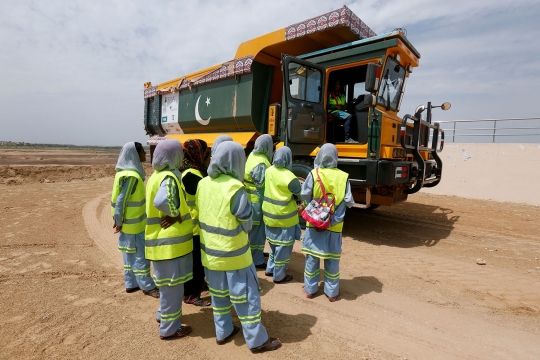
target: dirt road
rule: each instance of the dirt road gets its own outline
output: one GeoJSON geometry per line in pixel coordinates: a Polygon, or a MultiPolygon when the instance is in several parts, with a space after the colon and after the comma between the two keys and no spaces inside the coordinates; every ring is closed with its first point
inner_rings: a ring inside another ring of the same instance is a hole
{"type": "MultiPolygon", "coordinates": [[[[467,200],[460,198],[420,194],[412,196],[407,203],[370,212],[351,210],[346,217],[341,273],[342,300],[331,304],[321,292],[311,301],[302,296],[301,286],[304,262],[300,243],[296,244],[289,271],[295,277],[292,283],[276,285],[259,272],[262,289],[263,322],[271,335],[280,337],[285,345],[275,353],[263,354],[259,358],[422,359],[540,359],[540,208],[515,204],[467,200]],[[477,258],[485,259],[487,265],[476,265],[477,258]]],[[[189,338],[166,342],[159,340],[155,314],[158,301],[140,293],[128,294],[124,292],[121,257],[116,250],[116,237],[112,232],[108,201],[112,177],[70,181],[67,174],[52,182],[34,182],[0,186],[0,358],[149,358],[238,359],[252,357],[241,335],[225,346],[215,345],[211,308],[183,307],[183,321],[195,329],[189,338]]]]}

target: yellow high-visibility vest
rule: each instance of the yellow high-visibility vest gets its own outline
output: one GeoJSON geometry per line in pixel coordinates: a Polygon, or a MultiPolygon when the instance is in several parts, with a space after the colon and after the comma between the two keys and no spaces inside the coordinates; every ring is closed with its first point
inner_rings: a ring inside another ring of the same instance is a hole
{"type": "Polygon", "coordinates": [[[293,195],[289,190],[288,186],[292,180],[296,179],[296,176],[288,169],[271,166],[265,171],[265,182],[264,201],[262,206],[263,220],[266,225],[272,227],[278,227],[287,228],[295,225],[299,223],[296,202],[293,197],[293,195]]]}
{"type": "MultiPolygon", "coordinates": [[[[184,191],[186,202],[190,212],[193,224],[193,235],[199,235],[200,231],[198,219],[198,209],[196,206],[195,195],[191,195],[185,191],[185,187],[182,181],[182,188],[184,191]]],[[[198,176],[202,179],[203,177],[202,173],[196,169],[191,168],[183,171],[182,174],[182,180],[186,174],[191,173],[198,176]]]]}
{"type": "Polygon", "coordinates": [[[230,212],[231,200],[238,190],[244,188],[243,184],[231,176],[222,174],[216,178],[206,177],[199,182],[196,196],[196,200],[199,211],[199,218],[202,265],[211,270],[225,271],[242,269],[250,266],[253,262],[247,234],[243,229],[239,220],[230,212]]]}
{"type": "Polygon", "coordinates": [[[184,197],[181,181],[175,176],[173,172],[166,170],[154,172],[148,181],[146,195],[146,210],[148,218],[146,222],[145,237],[145,254],[147,259],[157,261],[177,258],[185,255],[193,251],[193,227],[189,210],[184,197]],[[181,224],[177,222],[166,229],[161,227],[161,218],[166,216],[154,206],[154,200],[162,182],[167,176],[171,176],[176,183],[179,193],[179,210],[182,220],[181,224]]]}
{"type": "MultiPolygon", "coordinates": [[[[326,193],[332,193],[335,199],[334,210],[344,199],[345,193],[347,186],[348,178],[348,174],[336,168],[319,168],[319,175],[323,184],[326,193]]],[[[317,200],[321,198],[323,195],[319,184],[316,170],[314,168],[311,172],[314,184],[313,191],[313,199],[317,200]]],[[[324,230],[341,233],[343,228],[343,222],[340,222],[324,230]]],[[[314,227],[308,221],[305,226],[314,227]]]]}
{"type": "Polygon", "coordinates": [[[248,197],[251,203],[258,203],[259,199],[257,189],[251,176],[251,171],[260,164],[265,164],[267,168],[271,166],[270,162],[265,155],[261,154],[256,154],[252,152],[248,157],[246,162],[244,178],[244,182],[246,187],[246,192],[248,193],[248,197]]]}
{"type": "Polygon", "coordinates": [[[145,192],[144,183],[140,175],[136,171],[130,170],[121,170],[116,173],[113,186],[111,200],[111,213],[114,217],[115,208],[117,199],[121,191],[120,181],[124,178],[133,177],[137,179],[137,183],[135,189],[131,194],[127,194],[127,200],[123,215],[122,232],[129,234],[139,234],[145,230],[146,221],[145,192]]]}

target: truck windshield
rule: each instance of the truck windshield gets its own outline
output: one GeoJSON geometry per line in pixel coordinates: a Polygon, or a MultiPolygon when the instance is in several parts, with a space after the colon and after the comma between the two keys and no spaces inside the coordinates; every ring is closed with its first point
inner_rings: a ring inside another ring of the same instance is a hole
{"type": "Polygon", "coordinates": [[[292,98],[310,102],[318,103],[321,99],[322,78],[320,70],[296,63],[290,61],[289,66],[289,86],[290,94],[292,98]]]}
{"type": "Polygon", "coordinates": [[[379,104],[385,106],[388,110],[397,111],[405,77],[405,69],[400,65],[394,59],[389,57],[386,62],[380,89],[377,100],[379,104]]]}

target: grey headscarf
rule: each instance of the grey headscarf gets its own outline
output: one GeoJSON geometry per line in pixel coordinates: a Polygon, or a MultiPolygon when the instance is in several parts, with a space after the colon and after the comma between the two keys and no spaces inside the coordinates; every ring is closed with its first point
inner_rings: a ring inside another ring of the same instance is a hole
{"type": "Polygon", "coordinates": [[[180,180],[181,174],[179,170],[182,164],[183,158],[183,151],[182,144],[178,140],[172,139],[167,139],[159,142],[154,151],[153,156],[152,167],[157,171],[165,170],[169,170],[175,173],[180,180]]]}
{"type": "Polygon", "coordinates": [[[241,181],[243,180],[245,169],[246,158],[243,146],[235,142],[227,141],[220,145],[212,157],[211,161],[208,168],[208,174],[211,178],[215,178],[222,174],[227,174],[241,181]]]}
{"type": "Polygon", "coordinates": [[[211,148],[211,156],[214,156],[215,152],[217,149],[218,145],[219,145],[224,142],[229,141],[233,141],[232,137],[231,137],[227,135],[219,135],[215,140],[211,148]]]}
{"type": "Polygon", "coordinates": [[[272,138],[269,134],[264,134],[257,138],[255,142],[253,152],[256,154],[262,154],[266,155],[269,161],[272,161],[273,149],[273,143],[272,138]]]}
{"type": "Polygon", "coordinates": [[[273,165],[278,168],[285,168],[291,171],[292,171],[292,152],[290,148],[286,146],[284,146],[277,149],[274,155],[273,161],[273,165]]]}
{"type": "Polygon", "coordinates": [[[139,155],[134,142],[129,142],[124,145],[121,150],[119,156],[116,166],[116,171],[127,170],[132,170],[137,172],[141,177],[144,182],[145,178],[145,172],[142,164],[140,160],[139,155]]]}
{"type": "Polygon", "coordinates": [[[338,153],[337,149],[333,144],[327,143],[322,146],[316,156],[314,163],[315,168],[336,168],[338,160],[338,153]]]}

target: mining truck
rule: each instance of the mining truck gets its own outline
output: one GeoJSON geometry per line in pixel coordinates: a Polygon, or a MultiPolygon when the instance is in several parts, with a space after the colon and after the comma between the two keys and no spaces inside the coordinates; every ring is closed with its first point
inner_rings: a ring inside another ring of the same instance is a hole
{"type": "Polygon", "coordinates": [[[283,28],[240,44],[233,60],[153,86],[150,82],[144,83],[144,126],[149,138],[148,143],[152,151],[159,141],[170,138],[183,142],[189,139],[203,139],[210,147],[217,136],[226,134],[245,147],[247,154],[251,151],[256,137],[266,133],[273,137],[276,148],[285,145],[291,148],[294,157],[293,171],[300,180],[304,180],[313,166],[313,161],[322,143],[334,143],[339,153],[338,168],[348,173],[353,195],[359,207],[368,209],[383,205],[389,206],[406,200],[408,195],[417,192],[423,187],[434,187],[441,181],[442,162],[438,154],[444,147],[444,133],[437,122],[432,122],[432,109],[437,107],[447,110],[451,104],[419,106],[415,111],[401,117],[398,114],[406,83],[414,68],[419,66],[420,54],[407,38],[403,28],[377,35],[347,7],[339,9],[283,28]],[[351,127],[353,143],[344,141],[343,125],[329,116],[327,106],[329,94],[328,84],[338,78],[345,91],[348,112],[354,115],[351,127]]]}

